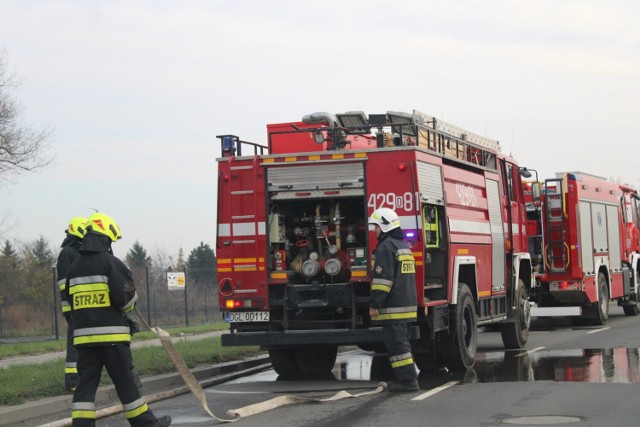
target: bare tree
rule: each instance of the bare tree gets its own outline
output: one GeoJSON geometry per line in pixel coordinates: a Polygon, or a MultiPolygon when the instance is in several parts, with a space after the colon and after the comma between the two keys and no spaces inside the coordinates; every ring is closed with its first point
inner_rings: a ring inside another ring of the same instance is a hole
{"type": "Polygon", "coordinates": [[[10,182],[13,176],[43,168],[51,163],[52,159],[46,155],[52,133],[51,129],[46,127],[36,131],[23,123],[22,114],[23,108],[13,95],[13,92],[19,88],[21,83],[17,77],[15,72],[9,69],[6,52],[0,48],[0,184],[10,182]]]}

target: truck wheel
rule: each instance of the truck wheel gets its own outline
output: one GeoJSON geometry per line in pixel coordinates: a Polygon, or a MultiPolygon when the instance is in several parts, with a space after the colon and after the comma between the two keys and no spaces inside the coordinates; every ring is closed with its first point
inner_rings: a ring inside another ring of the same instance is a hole
{"type": "Polygon", "coordinates": [[[515,320],[501,325],[501,332],[503,343],[506,349],[516,349],[524,347],[527,342],[529,334],[529,329],[531,321],[530,308],[528,298],[528,294],[523,281],[519,278],[518,285],[518,289],[515,296],[516,300],[516,311],[515,320]]]}
{"type": "Polygon", "coordinates": [[[295,350],[287,348],[281,349],[282,348],[268,349],[272,366],[277,374],[284,379],[294,379],[302,377],[304,376],[297,362],[295,350]]]}
{"type": "Polygon", "coordinates": [[[295,352],[298,365],[302,373],[309,376],[320,376],[330,374],[334,366],[337,355],[337,346],[325,345],[323,346],[312,346],[301,348],[296,348],[295,352]]]}
{"type": "Polygon", "coordinates": [[[598,275],[598,284],[599,298],[597,303],[585,308],[586,316],[591,324],[596,325],[603,325],[607,323],[609,312],[609,295],[606,278],[604,274],[600,272],[598,275]]]}
{"type": "Polygon", "coordinates": [[[453,321],[450,330],[451,334],[449,340],[450,353],[446,364],[453,370],[467,370],[472,368],[475,362],[475,356],[477,348],[477,323],[475,311],[475,306],[471,292],[466,284],[460,283],[457,301],[457,305],[452,307],[452,312],[450,317],[453,321]]]}
{"type": "Polygon", "coordinates": [[[637,316],[640,312],[640,303],[636,303],[632,305],[623,305],[623,310],[626,316],[637,316]]]}

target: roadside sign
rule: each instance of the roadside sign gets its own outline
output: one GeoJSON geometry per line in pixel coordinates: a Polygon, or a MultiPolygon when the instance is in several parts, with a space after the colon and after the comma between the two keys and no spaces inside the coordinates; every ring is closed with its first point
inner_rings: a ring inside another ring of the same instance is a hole
{"type": "Polygon", "coordinates": [[[185,289],[185,276],[184,272],[167,272],[167,282],[169,290],[180,289],[185,289]]]}

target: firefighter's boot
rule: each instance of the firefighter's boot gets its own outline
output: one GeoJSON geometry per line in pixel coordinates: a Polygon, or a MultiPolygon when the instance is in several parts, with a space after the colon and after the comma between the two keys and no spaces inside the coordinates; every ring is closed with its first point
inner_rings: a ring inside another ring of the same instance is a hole
{"type": "Polygon", "coordinates": [[[419,387],[418,383],[416,379],[402,381],[391,383],[388,387],[388,392],[411,392],[418,391],[419,387]]]}
{"type": "Polygon", "coordinates": [[[167,415],[165,415],[163,416],[158,418],[157,422],[157,426],[160,427],[166,427],[170,425],[172,421],[171,417],[167,415]]]}

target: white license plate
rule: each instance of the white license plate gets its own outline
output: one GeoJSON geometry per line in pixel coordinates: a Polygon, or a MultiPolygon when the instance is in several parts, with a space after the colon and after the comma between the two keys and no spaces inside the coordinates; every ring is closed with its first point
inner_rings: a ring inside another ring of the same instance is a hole
{"type": "Polygon", "coordinates": [[[225,312],[225,321],[228,322],[269,322],[269,312],[225,312]]]}

